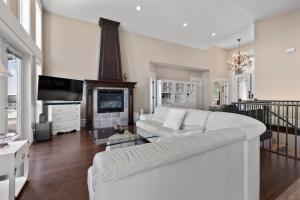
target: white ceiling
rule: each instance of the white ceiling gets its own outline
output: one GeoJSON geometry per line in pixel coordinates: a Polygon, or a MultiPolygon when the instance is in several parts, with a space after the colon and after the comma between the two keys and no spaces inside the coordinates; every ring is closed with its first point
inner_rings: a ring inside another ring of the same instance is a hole
{"type": "Polygon", "coordinates": [[[57,14],[75,18],[97,24],[100,16],[121,22],[121,29],[128,31],[196,48],[208,48],[212,46],[217,46],[225,48],[231,48],[235,46],[237,37],[242,37],[244,43],[248,43],[254,40],[254,21],[260,19],[293,9],[300,6],[300,0],[42,0],[44,8],[48,11],[57,14]],[[139,12],[135,9],[138,4],[143,9],[139,12]],[[210,36],[213,32],[217,33],[216,37],[210,36]],[[186,22],[188,26],[184,28],[182,24],[186,22]]]}

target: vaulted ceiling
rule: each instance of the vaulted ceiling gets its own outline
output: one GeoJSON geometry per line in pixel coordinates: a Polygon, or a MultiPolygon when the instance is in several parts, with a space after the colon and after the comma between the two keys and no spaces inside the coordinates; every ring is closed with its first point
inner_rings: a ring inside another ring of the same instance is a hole
{"type": "Polygon", "coordinates": [[[208,48],[212,46],[217,46],[225,48],[231,48],[235,46],[237,37],[242,37],[244,44],[254,40],[254,22],[260,19],[300,7],[300,0],[42,0],[44,8],[48,11],[57,14],[82,20],[97,24],[99,17],[107,18],[121,22],[121,29],[128,31],[196,48],[208,48]],[[140,11],[135,10],[137,6],[140,6],[140,11]],[[182,25],[186,23],[186,28],[182,25]],[[213,38],[212,33],[216,34],[213,38]]]}

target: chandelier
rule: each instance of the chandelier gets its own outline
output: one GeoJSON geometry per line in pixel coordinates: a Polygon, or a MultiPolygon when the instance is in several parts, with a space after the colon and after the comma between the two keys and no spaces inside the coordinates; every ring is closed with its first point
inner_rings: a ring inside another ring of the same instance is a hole
{"type": "Polygon", "coordinates": [[[228,66],[230,71],[233,71],[238,74],[245,73],[249,73],[253,72],[253,63],[249,58],[249,57],[246,52],[241,51],[240,46],[241,39],[238,39],[239,50],[235,53],[233,55],[231,59],[232,60],[227,61],[228,66]]]}

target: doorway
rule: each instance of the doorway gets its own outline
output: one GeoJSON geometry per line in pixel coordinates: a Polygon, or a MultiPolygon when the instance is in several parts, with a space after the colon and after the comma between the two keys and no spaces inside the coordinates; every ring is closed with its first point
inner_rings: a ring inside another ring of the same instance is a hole
{"type": "Polygon", "coordinates": [[[203,78],[195,77],[191,77],[190,80],[196,82],[196,95],[197,93],[196,102],[196,108],[199,109],[204,109],[203,95],[203,91],[202,84],[203,86],[202,79],[203,78]]]}
{"type": "Polygon", "coordinates": [[[155,73],[151,72],[150,73],[150,77],[149,81],[150,80],[149,84],[150,88],[149,89],[150,93],[149,98],[150,96],[150,113],[154,113],[154,111],[157,105],[157,97],[156,99],[157,91],[156,93],[157,89],[157,78],[155,73]]]}
{"type": "Polygon", "coordinates": [[[212,85],[212,105],[214,106],[227,105],[229,103],[228,98],[228,91],[229,85],[228,80],[224,79],[214,79],[212,85]]]}

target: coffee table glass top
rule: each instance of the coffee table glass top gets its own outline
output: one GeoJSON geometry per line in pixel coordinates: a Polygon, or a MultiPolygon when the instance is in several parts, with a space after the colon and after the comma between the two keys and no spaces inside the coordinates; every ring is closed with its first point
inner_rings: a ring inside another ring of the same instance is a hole
{"type": "Polygon", "coordinates": [[[118,133],[112,128],[99,129],[91,130],[90,133],[95,143],[98,145],[115,146],[113,145],[124,146],[128,146],[137,145],[141,144],[148,143],[147,139],[155,138],[159,137],[154,135],[149,135],[146,137],[140,136],[142,135],[137,134],[134,128],[126,127],[124,133],[120,134],[118,133]]]}

